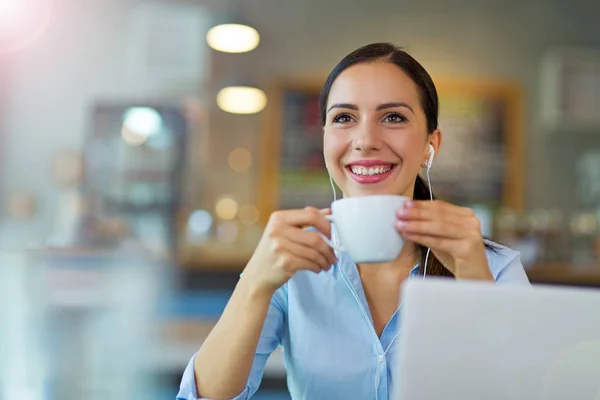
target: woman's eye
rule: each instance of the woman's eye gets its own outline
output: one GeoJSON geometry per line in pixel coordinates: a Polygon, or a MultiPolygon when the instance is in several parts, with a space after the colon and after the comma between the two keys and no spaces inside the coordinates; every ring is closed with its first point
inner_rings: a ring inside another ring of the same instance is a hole
{"type": "Polygon", "coordinates": [[[348,114],[341,114],[334,117],[333,122],[333,123],[338,124],[342,124],[347,123],[352,121],[352,117],[348,114]]]}
{"type": "Polygon", "coordinates": [[[400,123],[405,122],[408,120],[400,114],[392,113],[385,116],[385,122],[396,123],[400,123]]]}

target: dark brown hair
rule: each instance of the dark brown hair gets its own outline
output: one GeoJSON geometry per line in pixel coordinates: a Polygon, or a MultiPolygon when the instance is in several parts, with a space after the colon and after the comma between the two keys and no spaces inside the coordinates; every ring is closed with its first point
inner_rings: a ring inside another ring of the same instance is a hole
{"type": "MultiPolygon", "coordinates": [[[[326,109],[331,87],[339,75],[348,68],[357,64],[378,61],[393,63],[405,72],[418,87],[421,105],[426,117],[428,134],[432,134],[438,126],[439,103],[437,91],[431,77],[421,64],[402,49],[388,43],[376,43],[361,47],[344,57],[334,68],[329,75],[320,94],[320,115],[323,126],[325,125],[326,117],[326,109]]],[[[440,261],[430,252],[428,260],[427,275],[454,277],[452,273],[444,267],[440,261]]],[[[429,188],[421,177],[417,175],[413,196],[417,200],[430,200],[429,188]]],[[[426,248],[417,244],[421,256],[420,273],[423,274],[425,264],[426,248]]]]}

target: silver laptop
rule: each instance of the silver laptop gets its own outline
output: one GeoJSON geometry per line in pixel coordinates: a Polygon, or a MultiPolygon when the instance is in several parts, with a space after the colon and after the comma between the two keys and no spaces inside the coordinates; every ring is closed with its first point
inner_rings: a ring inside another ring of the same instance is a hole
{"type": "Polygon", "coordinates": [[[532,400],[536,399],[587,399],[600,400],[600,290],[540,286],[527,287],[435,279],[424,281],[409,280],[402,287],[402,329],[398,351],[395,399],[501,400],[514,399],[532,400]]]}

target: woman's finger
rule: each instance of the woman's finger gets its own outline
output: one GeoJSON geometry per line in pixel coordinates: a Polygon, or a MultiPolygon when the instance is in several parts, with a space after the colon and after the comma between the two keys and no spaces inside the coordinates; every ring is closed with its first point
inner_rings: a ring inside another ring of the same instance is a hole
{"type": "Polygon", "coordinates": [[[442,220],[459,224],[463,224],[469,218],[467,217],[453,213],[449,213],[442,210],[426,210],[419,208],[404,208],[397,211],[397,217],[402,220],[442,220]]]}
{"type": "Polygon", "coordinates": [[[451,222],[436,220],[398,220],[396,223],[396,228],[401,234],[408,233],[438,237],[439,238],[462,239],[468,238],[472,235],[471,231],[461,226],[451,222]]]}
{"type": "Polygon", "coordinates": [[[402,209],[415,210],[416,213],[425,217],[429,215],[452,214],[464,217],[474,217],[475,215],[472,209],[459,206],[439,200],[429,201],[421,200],[423,201],[407,201],[402,209]]]}
{"type": "Polygon", "coordinates": [[[450,225],[457,229],[464,231],[480,231],[480,223],[478,219],[474,217],[467,217],[451,213],[439,212],[423,212],[422,210],[410,209],[403,209],[398,214],[398,222],[408,222],[408,223],[420,221],[439,222],[437,223],[450,225]]]}
{"type": "Polygon", "coordinates": [[[451,253],[453,248],[455,248],[459,244],[460,240],[458,239],[453,239],[445,237],[441,237],[422,234],[406,232],[402,234],[403,238],[409,241],[432,249],[448,253],[451,253]]]}
{"type": "Polygon", "coordinates": [[[398,211],[398,217],[399,221],[405,221],[409,222],[414,221],[437,221],[441,223],[449,224],[466,233],[474,233],[481,234],[481,224],[478,218],[473,215],[471,216],[467,216],[459,213],[447,212],[444,208],[431,210],[424,210],[421,208],[406,208],[398,211]]]}
{"type": "Polygon", "coordinates": [[[295,259],[293,265],[298,269],[307,269],[317,273],[323,270],[327,270],[331,265],[327,259],[320,253],[314,249],[300,245],[286,238],[281,238],[280,242],[284,251],[292,255],[295,259]]]}
{"type": "Polygon", "coordinates": [[[271,216],[270,223],[280,226],[283,225],[287,225],[300,228],[305,227],[314,227],[328,237],[330,234],[330,223],[320,211],[313,207],[307,207],[303,209],[287,210],[274,212],[271,216]]]}
{"type": "Polygon", "coordinates": [[[327,261],[330,265],[337,263],[336,257],[334,252],[325,242],[318,232],[294,228],[289,228],[281,232],[288,239],[301,246],[312,249],[320,253],[327,261]]]}

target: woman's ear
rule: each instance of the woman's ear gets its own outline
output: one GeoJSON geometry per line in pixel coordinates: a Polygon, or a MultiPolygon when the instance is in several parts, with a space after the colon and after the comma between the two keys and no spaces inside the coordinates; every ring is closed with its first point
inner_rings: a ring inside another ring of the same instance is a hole
{"type": "Polygon", "coordinates": [[[440,129],[435,129],[432,133],[428,135],[428,141],[433,147],[436,155],[438,154],[442,143],[442,133],[440,129]]]}
{"type": "Polygon", "coordinates": [[[438,153],[441,143],[442,135],[440,130],[437,129],[428,135],[426,145],[424,149],[423,157],[423,161],[421,165],[422,168],[430,168],[434,158],[438,153]],[[433,149],[433,152],[430,150],[433,149]]]}

